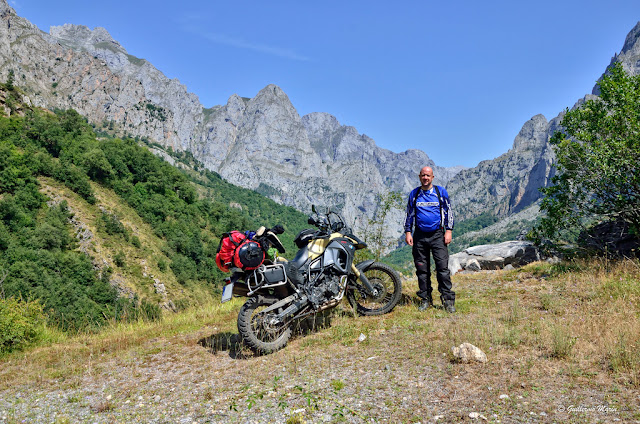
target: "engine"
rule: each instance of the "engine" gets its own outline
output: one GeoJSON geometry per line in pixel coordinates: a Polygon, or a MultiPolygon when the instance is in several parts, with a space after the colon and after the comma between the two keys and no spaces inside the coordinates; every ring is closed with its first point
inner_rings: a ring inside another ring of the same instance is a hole
{"type": "Polygon", "coordinates": [[[340,281],[346,280],[346,276],[340,275],[333,269],[325,269],[321,275],[311,283],[304,287],[305,292],[310,302],[317,308],[328,301],[337,297],[342,293],[345,283],[340,281]]]}

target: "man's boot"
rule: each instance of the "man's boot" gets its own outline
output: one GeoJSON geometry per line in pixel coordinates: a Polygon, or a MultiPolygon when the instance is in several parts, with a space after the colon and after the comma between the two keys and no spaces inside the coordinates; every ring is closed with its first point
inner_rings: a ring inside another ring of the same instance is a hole
{"type": "Polygon", "coordinates": [[[444,303],[444,308],[447,312],[451,313],[455,313],[456,311],[454,304],[455,301],[453,300],[446,300],[442,303],[444,303]]]}
{"type": "Polygon", "coordinates": [[[426,298],[425,300],[424,298],[418,308],[419,311],[424,311],[432,307],[433,306],[432,299],[430,298],[426,298]]]}

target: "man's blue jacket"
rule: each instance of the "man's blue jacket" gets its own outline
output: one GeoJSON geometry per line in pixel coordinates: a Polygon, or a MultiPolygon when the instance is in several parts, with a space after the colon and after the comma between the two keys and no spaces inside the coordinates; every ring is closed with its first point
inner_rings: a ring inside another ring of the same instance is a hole
{"type": "Polygon", "coordinates": [[[406,209],[405,232],[412,232],[414,221],[417,228],[425,232],[431,232],[441,228],[448,230],[453,230],[454,225],[454,221],[448,194],[444,187],[434,185],[429,191],[421,190],[421,186],[417,187],[410,192],[406,209]],[[440,195],[438,198],[438,190],[440,195]]]}

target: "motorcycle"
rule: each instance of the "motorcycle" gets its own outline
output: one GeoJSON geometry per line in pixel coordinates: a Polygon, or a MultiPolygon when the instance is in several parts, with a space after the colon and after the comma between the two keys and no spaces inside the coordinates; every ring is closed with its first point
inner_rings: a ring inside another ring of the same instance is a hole
{"type": "Polygon", "coordinates": [[[286,252],[277,236],[285,231],[280,225],[268,229],[262,227],[251,235],[251,240],[259,245],[262,252],[255,246],[240,245],[237,265],[251,264],[243,269],[233,267],[231,277],[225,279],[221,302],[229,301],[234,295],[248,298],[239,311],[237,322],[238,331],[245,345],[258,354],[267,354],[285,347],[291,336],[294,323],[337,306],[345,296],[350,304],[359,315],[370,316],[390,313],[400,300],[402,293],[400,276],[394,269],[383,263],[367,260],[354,264],[355,251],[367,247],[366,243],[355,236],[340,214],[327,208],[321,212],[312,206],[313,213],[307,221],[316,228],[301,231],[294,241],[299,250],[293,259],[289,261],[278,255],[286,252]]]}

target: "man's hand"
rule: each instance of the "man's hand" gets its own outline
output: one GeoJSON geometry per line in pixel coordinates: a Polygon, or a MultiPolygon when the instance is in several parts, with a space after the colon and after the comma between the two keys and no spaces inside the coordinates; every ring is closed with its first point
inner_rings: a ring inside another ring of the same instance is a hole
{"type": "Polygon", "coordinates": [[[405,238],[406,242],[409,246],[413,246],[413,241],[412,234],[410,232],[406,232],[405,234],[405,238]]]}
{"type": "Polygon", "coordinates": [[[449,245],[451,243],[452,239],[452,231],[450,230],[446,230],[444,236],[444,241],[445,245],[449,245]]]}

